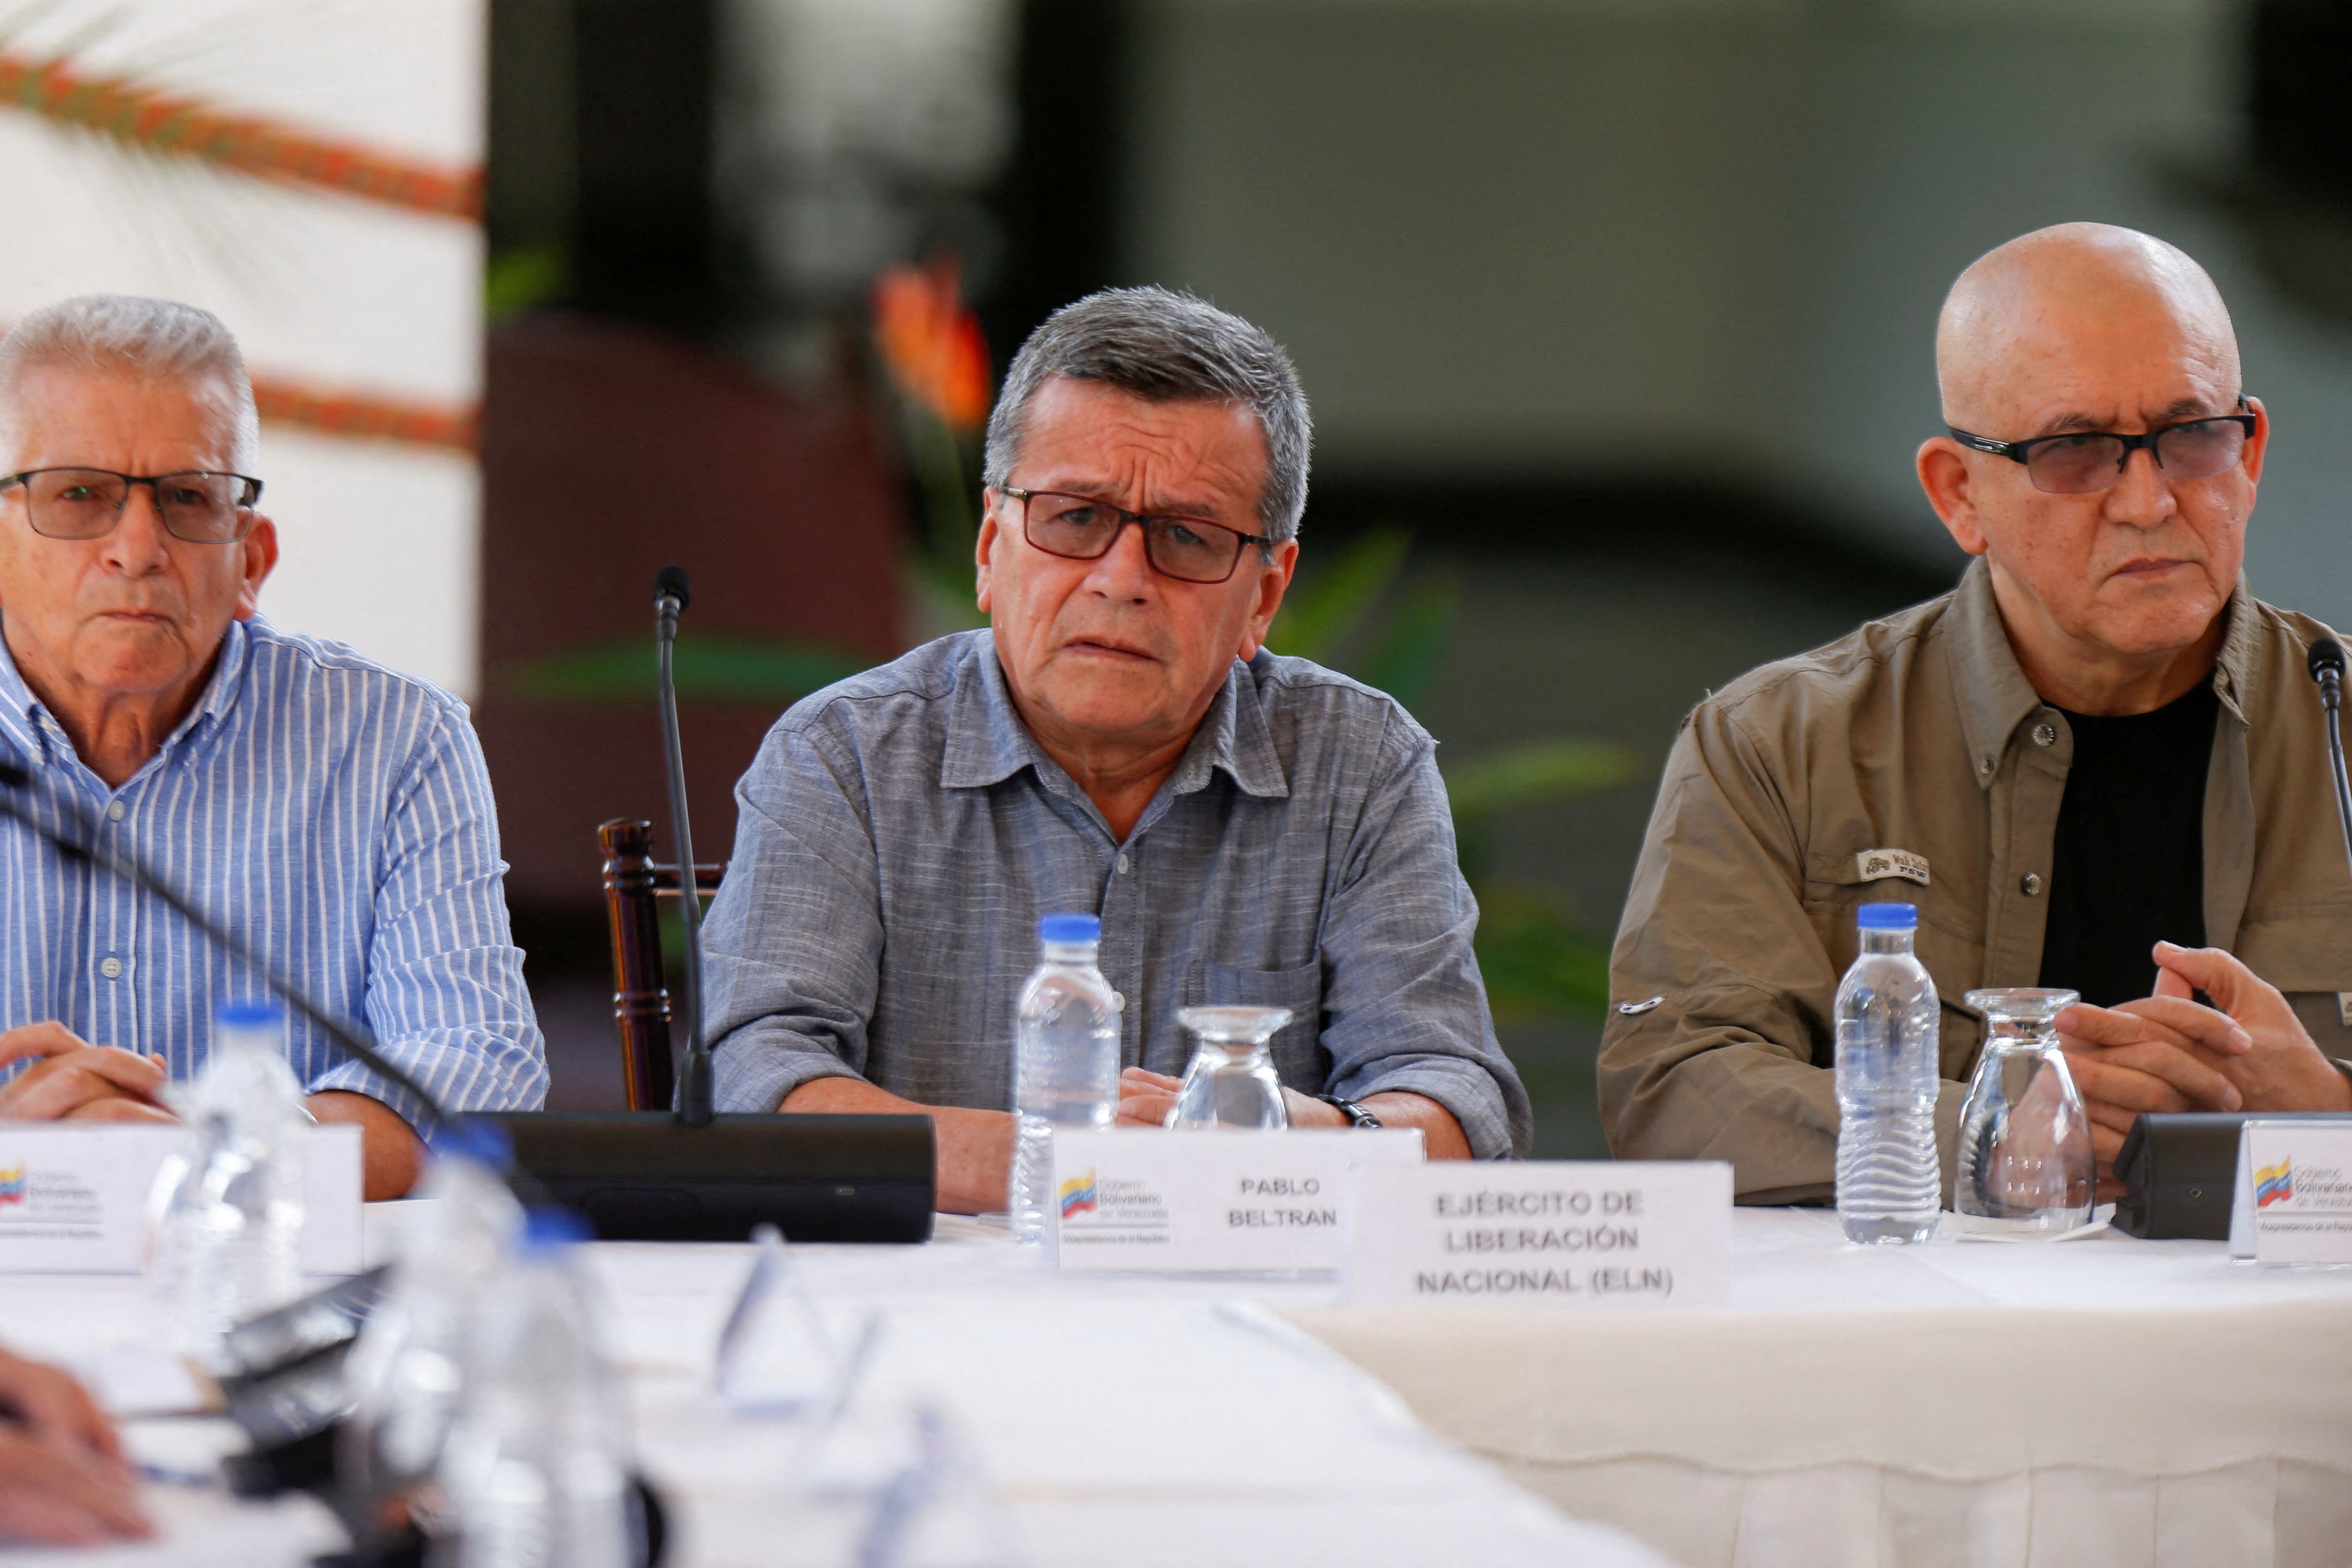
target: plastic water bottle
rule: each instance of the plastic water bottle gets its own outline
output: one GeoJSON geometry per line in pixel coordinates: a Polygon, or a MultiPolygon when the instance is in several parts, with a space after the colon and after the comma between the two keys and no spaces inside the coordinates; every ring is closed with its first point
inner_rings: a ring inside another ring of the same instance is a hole
{"type": "Polygon", "coordinates": [[[575,1272],[573,1243],[586,1237],[584,1225],[566,1210],[532,1211],[512,1260],[483,1295],[468,1338],[457,1416],[443,1447],[438,1473],[444,1503],[428,1561],[436,1568],[631,1568],[641,1560],[643,1522],[634,1486],[625,1408],[598,1348],[586,1292],[575,1272]]]}
{"type": "Polygon", "coordinates": [[[469,1338],[488,1292],[509,1267],[524,1226],[524,1214],[500,1174],[511,1158],[510,1142],[494,1122],[468,1121],[442,1130],[434,1140],[432,1160],[416,1196],[427,1200],[415,1224],[404,1228],[384,1299],[376,1306],[342,1366],[351,1413],[338,1433],[339,1476],[353,1496],[396,1500],[432,1478],[457,1413],[469,1338]]]}
{"type": "Polygon", "coordinates": [[[1858,1244],[1902,1244],[1926,1241],[1934,1231],[1939,1212],[1939,1171],[1934,1121],[1938,1082],[1939,1002],[1933,980],[1913,952],[1917,910],[1906,903],[1872,903],[1858,909],[1860,952],[1842,981],[1834,1005],[1836,1091],[1841,1111],[1836,1169],[1836,1204],[1846,1237],[1858,1244]]]}
{"type": "Polygon", "coordinates": [[[181,1108],[189,1130],[184,1146],[160,1170],[152,1209],[155,1216],[153,1265],[178,1349],[205,1363],[213,1362],[232,1325],[296,1298],[301,1288],[299,1245],[305,1202],[305,1144],[311,1122],[302,1105],[300,1089],[286,1058],[284,1014],[270,1004],[226,1004],[217,1008],[210,1058],[181,1108]]]}
{"type": "Polygon", "coordinates": [[[1010,1175],[1008,1205],[1014,1239],[1024,1243],[1043,1242],[1051,1234],[1052,1135],[1054,1128],[1098,1129],[1108,1126],[1116,1113],[1120,1056],[1118,1001],[1097,967],[1101,921],[1087,914],[1046,914],[1039,923],[1043,961],[1021,991],[1016,1010],[1015,1077],[1016,1142],[1010,1175]]]}

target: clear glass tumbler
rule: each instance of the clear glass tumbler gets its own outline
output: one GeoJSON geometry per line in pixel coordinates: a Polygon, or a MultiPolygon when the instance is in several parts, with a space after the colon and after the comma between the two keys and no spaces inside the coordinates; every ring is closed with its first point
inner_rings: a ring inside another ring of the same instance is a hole
{"type": "Polygon", "coordinates": [[[1178,1023],[1197,1036],[1199,1041],[1166,1125],[1176,1129],[1216,1127],[1279,1130],[1289,1126],[1280,1084],[1270,1059],[1269,1040],[1293,1016],[1287,1008],[1246,1006],[1197,1006],[1178,1010],[1178,1023]]]}
{"type": "Polygon", "coordinates": [[[2088,1224],[2095,1201],[2095,1158],[2089,1122],[2052,1020],[2080,997],[2070,990],[2016,988],[1970,991],[1964,999],[1986,1018],[1986,1039],[1961,1115],[1957,1159],[1954,1206],[1963,1230],[2038,1240],[2060,1235],[2088,1224]]]}

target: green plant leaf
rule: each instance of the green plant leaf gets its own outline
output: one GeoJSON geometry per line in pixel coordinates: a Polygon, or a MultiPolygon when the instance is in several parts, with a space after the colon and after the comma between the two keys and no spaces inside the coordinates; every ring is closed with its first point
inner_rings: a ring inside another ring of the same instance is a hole
{"type": "Polygon", "coordinates": [[[1555,738],[1506,746],[1442,767],[1456,825],[1482,820],[1502,811],[1571,799],[1618,788],[1634,780],[1640,762],[1633,749],[1612,742],[1555,738]]]}
{"type": "Polygon", "coordinates": [[[1419,701],[1440,669],[1450,647],[1460,600],[1460,582],[1452,571],[1441,568],[1413,590],[1381,629],[1380,638],[1369,660],[1362,665],[1360,678],[1411,709],[1419,701]]]}
{"type": "MultiPolygon", "coordinates": [[[[870,667],[873,660],[838,648],[733,633],[710,632],[680,636],[674,653],[674,676],[680,698],[788,703],[870,667]]],[[[657,656],[650,637],[630,637],[526,662],[512,668],[507,679],[515,691],[523,696],[557,700],[648,700],[657,695],[657,656]]]]}
{"type": "Polygon", "coordinates": [[[569,258],[562,248],[551,246],[509,248],[490,256],[484,273],[485,318],[493,324],[560,295],[569,283],[569,258]]]}
{"type": "Polygon", "coordinates": [[[1598,1019],[1604,1014],[1609,995],[1608,949],[1584,933],[1557,900],[1518,886],[1481,889],[1480,919],[1474,944],[1491,1006],[1496,1017],[1507,1021],[1562,1016],[1598,1019]]]}
{"type": "Polygon", "coordinates": [[[1330,664],[1337,650],[1386,592],[1403,563],[1412,543],[1411,532],[1402,527],[1387,526],[1372,531],[1344,546],[1333,561],[1293,584],[1269,633],[1267,646],[1277,653],[1330,664]]]}

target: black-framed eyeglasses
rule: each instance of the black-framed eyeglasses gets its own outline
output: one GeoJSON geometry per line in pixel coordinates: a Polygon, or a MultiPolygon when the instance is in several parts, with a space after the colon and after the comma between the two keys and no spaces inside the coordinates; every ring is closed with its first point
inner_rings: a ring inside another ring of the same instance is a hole
{"type": "Polygon", "coordinates": [[[1229,581],[1245,546],[1272,547],[1271,537],[1248,534],[1204,518],[1129,512],[1098,498],[1000,486],[1000,493],[1023,502],[1024,538],[1037,549],[1064,559],[1092,560],[1107,555],[1129,523],[1142,527],[1148,562],[1160,574],[1187,583],[1213,584],[1229,581]]]}
{"type": "Polygon", "coordinates": [[[2022,463],[2035,489],[2053,494],[2090,494],[2114,486],[2119,479],[2134,451],[2145,448],[2168,477],[2184,480],[2213,477],[2237,466],[2257,423],[2253,414],[2234,414],[2186,420],[2137,435],[2095,431],[2069,433],[2013,442],[1997,440],[1948,426],[1951,437],[1975,450],[2022,463]]]}
{"type": "Polygon", "coordinates": [[[175,538],[194,543],[233,543],[250,533],[263,481],[234,473],[194,470],[154,476],[135,476],[87,468],[47,468],[0,477],[0,490],[22,486],[26,500],[27,521],[36,533],[53,539],[84,541],[104,538],[118,525],[133,487],[150,487],[165,529],[175,538]]]}

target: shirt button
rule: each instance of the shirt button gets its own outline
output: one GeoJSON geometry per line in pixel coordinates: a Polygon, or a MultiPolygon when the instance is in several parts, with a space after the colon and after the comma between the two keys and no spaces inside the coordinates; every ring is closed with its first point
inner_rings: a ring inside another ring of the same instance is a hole
{"type": "Polygon", "coordinates": [[[1117,858],[1115,863],[1116,871],[1123,876],[1129,872],[1129,859],[1127,854],[1121,853],[1117,858]]]}
{"type": "Polygon", "coordinates": [[[2046,748],[2053,745],[2057,738],[2054,727],[2045,722],[2037,725],[2032,732],[2033,741],[2037,745],[2046,748]]]}
{"type": "Polygon", "coordinates": [[[100,972],[106,979],[112,980],[120,978],[123,971],[123,964],[118,957],[108,956],[99,964],[100,972]]]}
{"type": "Polygon", "coordinates": [[[1111,997],[1115,1010],[1124,1013],[1126,1005],[1126,1000],[1122,993],[1114,990],[1111,997]]]}
{"type": "Polygon", "coordinates": [[[126,815],[126,805],[119,799],[109,804],[105,814],[110,821],[121,822],[126,815]]]}
{"type": "Polygon", "coordinates": [[[2042,889],[2042,879],[2038,874],[2028,872],[2021,879],[2021,889],[2025,896],[2032,897],[2038,896],[2042,889]]]}
{"type": "Polygon", "coordinates": [[[1979,773],[1988,777],[1993,773],[1995,767],[1994,760],[1990,757],[1979,759],[1979,773]]]}

